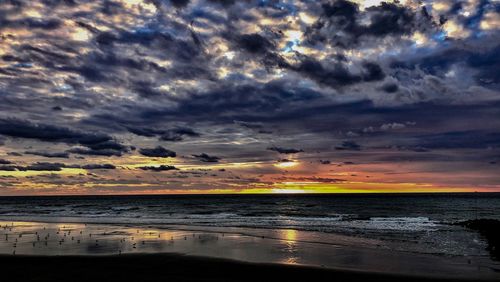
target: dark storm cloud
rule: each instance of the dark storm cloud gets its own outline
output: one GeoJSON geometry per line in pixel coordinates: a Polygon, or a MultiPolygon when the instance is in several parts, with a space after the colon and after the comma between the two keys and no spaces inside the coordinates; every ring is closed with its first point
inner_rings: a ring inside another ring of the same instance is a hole
{"type": "Polygon", "coordinates": [[[151,98],[158,97],[166,95],[167,94],[161,91],[157,90],[156,91],[154,84],[148,82],[142,81],[141,81],[133,83],[135,84],[133,88],[136,93],[140,96],[146,98],[151,98]]]}
{"type": "MultiPolygon", "coordinates": [[[[77,1],[9,1],[0,3],[0,48],[2,52],[0,59],[0,144],[3,152],[17,151],[44,157],[78,158],[79,163],[67,168],[81,168],[95,158],[121,156],[120,163],[127,165],[126,153],[137,147],[140,154],[150,157],[172,156],[173,151],[154,148],[168,140],[176,152],[210,152],[216,156],[223,155],[226,162],[273,161],[264,148],[269,144],[286,144],[299,148],[307,148],[307,154],[299,154],[297,158],[311,158],[316,166],[319,158],[335,160],[337,155],[351,155],[358,165],[377,160],[376,150],[390,151],[392,158],[380,161],[398,163],[401,158],[429,163],[453,160],[468,162],[467,152],[474,151],[478,159],[493,160],[480,152],[496,154],[499,122],[494,117],[499,115],[498,30],[491,21],[488,29],[483,28],[487,13],[498,12],[498,5],[490,1],[469,4],[457,2],[446,12],[421,7],[432,7],[433,1],[373,4],[365,1],[358,4],[348,1],[217,1],[153,0],[133,4],[116,1],[97,1],[90,4],[77,1]],[[42,16],[35,18],[25,16],[34,10],[42,16]],[[444,28],[450,22],[456,25],[455,31],[444,28]],[[57,148],[49,148],[46,142],[57,143],[57,148]]],[[[301,153],[301,149],[273,147],[277,153],[301,153]]],[[[194,156],[201,161],[219,161],[218,157],[202,154],[194,156]]],[[[26,170],[27,166],[2,164],[4,170],[26,170]]],[[[168,166],[137,170],[152,171],[168,170],[168,166]]],[[[34,157],[18,155],[12,158],[14,162],[34,157]]],[[[41,164],[38,168],[58,169],[57,165],[41,164]]]]}
{"type": "Polygon", "coordinates": [[[235,0],[206,0],[209,2],[223,5],[224,6],[228,6],[232,5],[237,1],[235,0]]]}
{"type": "Polygon", "coordinates": [[[86,164],[88,165],[84,165],[80,166],[80,168],[88,170],[106,169],[113,170],[111,169],[116,169],[116,166],[111,164],[86,164]]]}
{"type": "Polygon", "coordinates": [[[363,81],[368,82],[381,80],[386,76],[382,69],[378,64],[371,62],[364,62],[362,65],[363,69],[362,73],[357,74],[349,71],[345,65],[341,63],[337,63],[332,66],[325,67],[321,62],[311,58],[306,58],[297,66],[292,69],[316,81],[321,84],[335,88],[358,83],[363,81]]]}
{"type": "Polygon", "coordinates": [[[219,162],[220,158],[221,157],[213,156],[209,155],[205,153],[201,153],[203,154],[195,155],[191,155],[194,157],[199,160],[203,162],[211,162],[209,163],[215,162],[219,162]]]}
{"type": "Polygon", "coordinates": [[[97,151],[102,150],[112,150],[120,152],[124,152],[128,151],[128,147],[121,144],[114,140],[107,140],[107,141],[96,143],[87,144],[86,147],[91,148],[89,149],[97,151]]]}
{"type": "Polygon", "coordinates": [[[378,6],[374,6],[367,8],[363,11],[360,10],[358,4],[344,0],[338,0],[336,1],[328,1],[322,5],[323,10],[323,14],[321,18],[309,28],[307,36],[310,43],[315,44],[318,42],[328,43],[343,48],[351,48],[358,44],[363,37],[380,37],[392,36],[394,37],[409,34],[418,29],[424,30],[431,28],[434,24],[427,11],[424,7],[419,11],[412,10],[411,8],[396,4],[383,2],[378,6]],[[362,24],[362,20],[369,19],[367,24],[362,24]]]}
{"type": "Polygon", "coordinates": [[[123,152],[115,150],[110,149],[106,149],[96,150],[85,148],[74,148],[67,150],[68,153],[80,155],[99,156],[122,156],[123,152]]]}
{"type": "Polygon", "coordinates": [[[93,151],[98,151],[113,150],[119,152],[119,153],[127,151],[126,147],[118,143],[109,135],[102,133],[93,133],[74,130],[69,128],[50,125],[33,123],[28,121],[16,119],[0,119],[0,134],[16,138],[35,139],[47,142],[58,142],[70,144],[78,144],[87,147],[93,151]]]}
{"type": "Polygon", "coordinates": [[[11,164],[13,163],[9,161],[4,159],[0,159],[0,165],[6,165],[11,164]]]}
{"type": "MultiPolygon", "coordinates": [[[[178,8],[182,8],[187,6],[189,4],[190,0],[170,0],[171,4],[178,8]]],[[[156,1],[154,2],[158,2],[160,1],[156,1]]]]}
{"type": "Polygon", "coordinates": [[[286,181],[303,181],[310,182],[329,183],[337,183],[347,181],[344,179],[331,178],[319,177],[293,177],[289,178],[278,178],[279,180],[286,181]]]}
{"type": "Polygon", "coordinates": [[[300,56],[297,64],[288,64],[278,53],[275,44],[270,40],[258,34],[244,34],[237,36],[234,40],[237,46],[250,54],[263,56],[260,62],[267,68],[275,68],[275,67],[292,70],[304,75],[316,81],[321,84],[335,88],[353,84],[365,81],[367,82],[380,80],[384,78],[385,74],[380,66],[374,62],[364,62],[361,64],[362,68],[362,73],[353,73],[349,71],[345,64],[339,61],[326,67],[320,62],[310,57],[302,55],[300,56]]]}
{"type": "Polygon", "coordinates": [[[361,76],[363,80],[364,81],[368,82],[381,80],[385,78],[385,74],[382,69],[378,64],[371,62],[364,62],[362,65],[364,69],[362,74],[361,76]]]}
{"type": "MultiPolygon", "coordinates": [[[[145,120],[162,119],[159,117],[181,117],[185,115],[189,119],[197,117],[202,117],[222,124],[243,119],[251,121],[252,126],[263,122],[281,125],[282,131],[292,129],[321,134],[326,138],[336,138],[333,132],[341,130],[347,132],[355,129],[366,138],[378,138],[382,136],[386,136],[384,143],[388,145],[398,145],[399,141],[388,137],[389,131],[381,132],[380,127],[385,124],[402,123],[409,121],[418,121],[418,125],[427,128],[427,132],[441,131],[434,126],[445,123],[452,117],[459,123],[468,124],[473,127],[475,123],[467,120],[475,116],[496,114],[498,110],[495,103],[487,103],[456,105],[448,105],[444,103],[421,103],[409,105],[379,106],[369,101],[356,102],[339,104],[327,102],[303,106],[296,108],[291,107],[277,111],[263,113],[259,115],[251,114],[250,109],[254,109],[255,103],[248,104],[249,109],[242,107],[237,111],[231,111],[230,107],[217,107],[212,110],[206,106],[201,109],[201,102],[199,110],[191,106],[189,108],[183,105],[176,111],[160,111],[148,112],[144,116],[145,120]],[[363,133],[363,129],[372,126],[379,132],[363,133]]],[[[411,131],[406,136],[415,139],[412,135],[408,135],[411,131]]],[[[185,103],[193,103],[192,99],[185,103]]]]}
{"type": "Polygon", "coordinates": [[[240,126],[252,129],[260,129],[264,126],[260,123],[252,122],[239,121],[235,120],[234,123],[240,125],[240,126]]]}
{"type": "Polygon", "coordinates": [[[273,151],[277,152],[281,154],[292,154],[301,152],[305,152],[301,149],[290,148],[286,148],[274,146],[272,147],[268,147],[267,150],[273,151]]]}
{"type": "Polygon", "coordinates": [[[23,120],[17,119],[0,119],[0,134],[12,137],[20,138],[37,139],[42,141],[55,142],[62,142],[72,144],[95,144],[111,140],[111,137],[104,134],[95,134],[76,131],[68,128],[42,124],[38,124],[23,120]]]}
{"type": "MultiPolygon", "coordinates": [[[[59,64],[63,65],[62,69],[64,69],[71,58],[70,54],[74,55],[75,51],[71,49],[68,53],[67,50],[62,50],[59,48],[54,46],[48,47],[40,47],[28,44],[24,44],[18,47],[21,54],[20,63],[28,62],[29,63],[35,63],[39,65],[43,66],[47,68],[57,70],[55,64],[59,64]]],[[[41,84],[46,84],[48,81],[42,78],[38,78],[31,83],[38,82],[41,84]]],[[[21,75],[24,71],[19,71],[21,75]]],[[[69,66],[66,67],[71,68],[69,66]]]]}
{"type": "Polygon", "coordinates": [[[265,84],[245,85],[222,85],[208,92],[198,92],[194,93],[185,99],[178,100],[176,108],[169,108],[165,109],[157,108],[146,109],[139,114],[141,118],[149,120],[156,118],[167,117],[175,117],[178,119],[186,119],[195,121],[201,117],[205,117],[210,120],[222,120],[231,123],[241,115],[251,115],[257,113],[261,115],[281,107],[286,108],[286,105],[294,103],[300,104],[314,101],[321,98],[322,94],[314,90],[301,87],[287,87],[286,82],[280,81],[272,81],[265,84]]]}
{"type": "Polygon", "coordinates": [[[62,163],[37,162],[36,162],[30,165],[25,166],[11,165],[4,165],[0,166],[0,170],[9,171],[60,171],[64,168],[76,168],[89,170],[106,169],[116,169],[115,165],[109,164],[97,164],[75,165],[69,165],[62,163]]]}
{"type": "Polygon", "coordinates": [[[384,155],[376,157],[375,160],[381,162],[401,163],[410,162],[457,162],[462,161],[460,157],[443,154],[435,153],[427,153],[415,154],[410,152],[408,153],[403,153],[395,155],[384,155]]]}
{"type": "Polygon", "coordinates": [[[174,36],[159,27],[151,26],[147,28],[132,30],[120,30],[103,32],[92,30],[96,35],[95,39],[100,48],[81,57],[78,63],[64,63],[58,70],[80,75],[90,82],[113,85],[128,84],[130,90],[134,91],[138,96],[148,99],[152,99],[165,96],[167,92],[158,90],[158,86],[151,77],[156,75],[173,79],[210,78],[211,74],[203,62],[204,53],[200,46],[199,42],[174,36]],[[153,59],[160,60],[172,57],[172,66],[168,68],[162,67],[153,60],[137,56],[123,56],[117,50],[125,48],[135,48],[138,44],[152,53],[153,59]],[[146,71],[150,76],[143,76],[146,71]],[[196,64],[191,63],[196,59],[196,64]]]}
{"type": "Polygon", "coordinates": [[[399,88],[399,86],[395,83],[387,83],[383,85],[382,84],[381,88],[384,92],[391,93],[397,92],[399,88]]]}
{"type": "Polygon", "coordinates": [[[33,151],[26,151],[23,153],[34,155],[41,156],[49,158],[69,158],[69,153],[65,152],[47,152],[39,151],[41,152],[33,151]]]}
{"type": "MultiPolygon", "coordinates": [[[[119,77],[120,74],[124,72],[131,73],[145,71],[153,73],[164,73],[167,71],[155,63],[144,59],[126,58],[113,54],[111,50],[106,52],[93,52],[85,55],[82,59],[82,63],[78,65],[70,65],[66,64],[58,69],[58,70],[78,74],[92,82],[111,83],[116,83],[123,82],[123,78],[119,77]]],[[[155,93],[154,86],[147,82],[143,81],[130,82],[136,85],[133,88],[139,95],[144,97],[161,95],[161,92],[155,93]]]]}
{"type": "Polygon", "coordinates": [[[201,135],[193,130],[193,129],[185,127],[180,127],[173,129],[167,130],[161,134],[160,139],[160,140],[165,141],[182,141],[184,138],[184,136],[194,137],[198,137],[201,135]]]}
{"type": "Polygon", "coordinates": [[[403,68],[412,69],[418,66],[425,71],[431,74],[443,76],[450,70],[450,68],[459,64],[464,64],[468,67],[475,70],[474,78],[482,85],[489,85],[497,87],[500,82],[500,76],[497,71],[500,67],[500,56],[498,56],[500,49],[500,45],[488,46],[488,44],[484,44],[475,49],[471,48],[464,48],[460,46],[452,46],[448,48],[439,49],[429,55],[417,58],[404,62],[397,60],[391,63],[393,68],[403,68]]]}
{"type": "Polygon", "coordinates": [[[200,135],[199,133],[194,131],[193,129],[185,127],[181,127],[169,130],[175,133],[175,134],[184,135],[192,137],[199,137],[200,135]]]}
{"type": "Polygon", "coordinates": [[[0,165],[0,171],[15,171],[17,170],[17,166],[11,165],[0,165]]]}
{"type": "MultiPolygon", "coordinates": [[[[477,124],[469,119],[470,117],[489,113],[494,114],[500,113],[497,108],[498,103],[486,103],[455,105],[449,105],[445,103],[432,102],[407,105],[378,106],[369,101],[359,101],[350,103],[317,105],[311,108],[306,107],[270,117],[265,117],[265,121],[274,120],[281,123],[285,122],[291,124],[296,127],[301,126],[306,131],[327,133],[337,130],[341,130],[347,132],[356,128],[363,134],[362,130],[367,127],[374,126],[379,129],[383,124],[392,124],[396,121],[418,121],[417,124],[426,128],[431,132],[443,130],[436,125],[445,124],[449,121],[449,117],[453,116],[456,122],[463,125],[469,122],[471,127],[475,127],[477,124]],[[315,118],[319,116],[323,118],[319,120],[315,118]],[[300,120],[295,119],[300,115],[300,120]]],[[[383,133],[369,133],[366,137],[376,137],[383,133]]]]}
{"type": "Polygon", "coordinates": [[[161,146],[158,146],[154,148],[143,148],[139,149],[139,153],[145,156],[152,157],[158,157],[165,158],[172,157],[176,157],[176,153],[173,151],[166,149],[165,148],[161,146]]]}
{"type": "Polygon", "coordinates": [[[53,30],[59,28],[61,25],[61,21],[58,19],[49,18],[45,19],[33,18],[24,18],[17,20],[10,20],[3,18],[0,14],[0,29],[11,28],[19,29],[21,28],[32,29],[53,30]]]}
{"type": "Polygon", "coordinates": [[[343,141],[341,144],[335,147],[336,150],[346,150],[357,151],[361,150],[361,146],[354,141],[343,141]]]}
{"type": "Polygon", "coordinates": [[[484,149],[491,148],[500,148],[500,132],[489,132],[474,130],[468,131],[457,131],[437,133],[438,134],[421,135],[417,136],[420,147],[431,149],[444,149],[471,148],[480,148],[484,149]]]}
{"type": "MultiPolygon", "coordinates": [[[[368,26],[356,32],[363,34],[368,34],[376,36],[382,36],[390,34],[395,35],[408,34],[416,27],[415,19],[416,17],[415,12],[408,8],[394,4],[384,2],[379,6],[370,7],[366,10],[370,15],[371,22],[368,26]]],[[[427,12],[425,8],[422,8],[421,12],[426,16],[427,12]]]]}
{"type": "Polygon", "coordinates": [[[274,68],[282,68],[291,69],[291,66],[278,52],[277,46],[273,40],[262,35],[254,33],[252,34],[247,34],[231,35],[235,32],[230,30],[229,35],[225,36],[234,43],[235,49],[240,50],[246,53],[250,56],[249,59],[256,60],[267,70],[274,68]]]}
{"type": "Polygon", "coordinates": [[[92,60],[95,63],[104,66],[108,66],[122,68],[127,68],[142,71],[150,71],[154,70],[159,71],[166,71],[155,63],[144,59],[136,58],[130,58],[122,57],[110,52],[102,53],[96,52],[87,55],[87,58],[92,60]]]}
{"type": "Polygon", "coordinates": [[[128,131],[135,134],[139,136],[149,137],[153,137],[164,134],[165,132],[165,130],[160,130],[152,128],[142,127],[126,127],[128,131]]]}
{"type": "MultiPolygon", "coordinates": [[[[176,59],[176,62],[183,63],[188,63],[203,55],[203,51],[197,43],[192,40],[177,38],[168,33],[163,31],[157,27],[150,26],[150,28],[146,29],[131,31],[121,31],[117,34],[107,32],[99,34],[96,39],[99,44],[110,45],[114,43],[127,44],[138,44],[149,48],[153,48],[161,50],[168,51],[169,56],[176,59]]],[[[131,66],[136,67],[146,67],[142,64],[133,63],[131,66]]],[[[150,62],[149,66],[163,70],[165,70],[150,62]]],[[[182,67],[189,67],[187,64],[182,67]]],[[[131,61],[123,61],[126,63],[131,61]]]]}
{"type": "Polygon", "coordinates": [[[361,81],[361,77],[353,74],[348,71],[346,67],[341,64],[338,64],[332,67],[325,68],[322,63],[314,59],[309,58],[301,62],[299,66],[296,69],[297,71],[314,80],[321,84],[334,87],[349,85],[361,81]]]}
{"type": "Polygon", "coordinates": [[[18,170],[35,171],[61,171],[66,165],[62,163],[54,163],[42,162],[39,162],[32,164],[25,167],[18,167],[17,166],[18,170]]]}
{"type": "Polygon", "coordinates": [[[147,170],[156,172],[167,171],[173,170],[177,170],[179,169],[174,166],[168,165],[162,165],[158,166],[147,166],[139,167],[139,169],[143,170],[147,170]]]}
{"type": "MultiPolygon", "coordinates": [[[[498,45],[493,48],[485,52],[481,53],[476,53],[468,54],[466,62],[468,66],[477,70],[478,71],[475,77],[481,85],[494,85],[498,86],[500,82],[500,74],[498,70],[500,69],[500,56],[498,55],[500,52],[500,45],[498,45]]],[[[498,87],[495,89],[499,89],[498,87]]]]}
{"type": "Polygon", "coordinates": [[[238,46],[248,52],[252,53],[256,53],[263,54],[269,51],[270,49],[274,49],[274,47],[273,43],[264,37],[258,34],[245,34],[237,37],[236,41],[238,46]]]}

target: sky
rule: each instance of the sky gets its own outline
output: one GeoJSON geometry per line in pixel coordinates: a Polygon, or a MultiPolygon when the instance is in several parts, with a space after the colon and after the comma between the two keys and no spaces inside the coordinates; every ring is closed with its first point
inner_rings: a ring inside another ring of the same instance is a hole
{"type": "Polygon", "coordinates": [[[215,0],[128,0],[96,1],[63,0],[8,0],[0,2],[0,195],[209,193],[440,192],[500,191],[500,1],[484,0],[317,1],[215,0]]]}

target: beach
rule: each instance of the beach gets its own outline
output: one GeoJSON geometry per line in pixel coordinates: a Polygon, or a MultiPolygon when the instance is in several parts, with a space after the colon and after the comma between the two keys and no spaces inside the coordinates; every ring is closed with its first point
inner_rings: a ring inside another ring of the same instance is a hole
{"type": "Polygon", "coordinates": [[[360,281],[500,281],[500,0],[37,0],[0,0],[0,282],[197,281],[360,281]]]}
{"type": "Polygon", "coordinates": [[[262,281],[392,281],[481,281],[481,279],[445,278],[426,277],[425,275],[411,276],[331,269],[278,264],[252,263],[231,260],[172,254],[132,254],[134,255],[92,256],[0,256],[0,263],[2,267],[2,280],[15,282],[20,281],[106,281],[262,281]]]}
{"type": "Polygon", "coordinates": [[[265,277],[279,277],[292,281],[304,281],[306,277],[337,277],[342,281],[395,281],[402,278],[418,281],[423,279],[446,280],[494,281],[500,278],[500,264],[483,256],[455,257],[394,251],[371,247],[374,241],[338,236],[338,244],[312,242],[311,233],[289,229],[279,230],[260,230],[258,234],[248,230],[235,228],[213,229],[209,228],[179,227],[160,228],[146,225],[95,224],[79,223],[15,222],[2,221],[0,232],[0,250],[2,265],[2,277],[9,277],[9,281],[56,281],[65,277],[82,281],[93,279],[140,281],[152,281],[163,277],[171,281],[265,281],[265,277]]]}

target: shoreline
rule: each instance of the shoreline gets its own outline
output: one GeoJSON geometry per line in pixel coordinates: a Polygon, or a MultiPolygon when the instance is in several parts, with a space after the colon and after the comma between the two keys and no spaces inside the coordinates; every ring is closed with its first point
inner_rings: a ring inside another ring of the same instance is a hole
{"type": "MultiPolygon", "coordinates": [[[[189,232],[224,233],[230,233],[245,236],[277,240],[286,240],[281,237],[276,235],[269,235],[273,231],[281,231],[292,230],[289,228],[279,226],[271,228],[269,227],[258,227],[236,226],[227,227],[219,226],[189,225],[162,223],[143,223],[139,222],[135,223],[127,222],[107,222],[69,220],[53,220],[53,221],[42,219],[28,219],[24,217],[15,218],[10,220],[4,217],[0,217],[0,222],[17,222],[47,224],[76,224],[110,226],[130,228],[150,228],[162,230],[183,231],[189,232]]],[[[308,240],[294,239],[294,241],[304,243],[321,244],[331,246],[342,246],[349,247],[362,245],[364,247],[373,247],[383,245],[382,241],[370,238],[346,235],[347,234],[331,232],[325,233],[312,230],[292,229],[300,233],[323,234],[329,237],[335,238],[335,242],[326,242],[329,240],[308,240]]],[[[75,217],[67,217],[75,219],[75,217]]]]}
{"type": "Polygon", "coordinates": [[[14,256],[0,255],[0,264],[3,268],[2,278],[12,281],[61,281],[66,278],[75,281],[155,281],[161,280],[170,281],[268,281],[272,280],[287,281],[327,280],[350,281],[445,281],[498,281],[495,279],[430,277],[425,275],[400,275],[384,273],[333,269],[307,266],[266,263],[243,262],[229,259],[214,258],[177,254],[125,254],[123,255],[84,256],[14,256]]]}
{"type": "Polygon", "coordinates": [[[36,194],[26,194],[4,195],[0,196],[0,198],[15,198],[36,197],[40,198],[73,197],[156,197],[160,196],[167,197],[190,197],[194,196],[207,197],[215,196],[213,197],[227,196],[231,197],[238,196],[263,196],[265,197],[274,196],[278,197],[283,196],[299,197],[304,196],[350,196],[382,195],[386,196],[425,195],[489,195],[497,194],[500,195],[500,192],[492,191],[464,191],[460,192],[454,191],[437,191],[435,192],[431,191],[421,192],[417,191],[409,192],[405,191],[391,192],[386,192],[383,191],[379,192],[359,192],[355,193],[345,192],[326,192],[306,193],[281,193],[277,194],[269,193],[192,193],[172,193],[168,194],[164,193],[160,193],[156,194],[152,193],[140,194],[104,194],[106,195],[98,194],[46,194],[42,195],[36,194]]]}
{"type": "MultiPolygon", "coordinates": [[[[421,252],[410,250],[400,250],[394,249],[390,246],[391,242],[367,237],[355,236],[343,233],[333,232],[321,232],[312,230],[292,229],[278,226],[273,228],[263,227],[234,226],[228,227],[204,225],[192,225],[168,223],[140,222],[96,221],[88,220],[90,218],[80,217],[43,217],[39,219],[15,216],[9,218],[0,216],[0,223],[11,222],[40,223],[39,224],[78,224],[102,226],[109,226],[131,228],[148,228],[169,231],[203,232],[217,234],[228,233],[251,237],[275,240],[288,240],[288,238],[284,238],[275,232],[294,230],[300,234],[321,234],[328,239],[318,239],[317,237],[313,240],[294,238],[293,241],[304,243],[317,244],[329,246],[351,247],[356,248],[361,247],[384,251],[388,250],[418,255],[430,255],[445,258],[462,258],[465,256],[454,254],[445,254],[437,252],[421,252]]],[[[455,223],[439,223],[444,225],[455,226],[460,222],[455,223]]]]}
{"type": "Polygon", "coordinates": [[[43,258],[74,257],[115,257],[119,254],[123,256],[164,256],[202,257],[206,259],[218,259],[235,261],[246,263],[309,267],[339,271],[377,273],[387,275],[410,276],[424,276],[429,278],[452,279],[487,280],[500,278],[500,265],[484,257],[463,257],[459,258],[368,248],[354,244],[348,245],[335,245],[307,242],[299,240],[304,234],[295,230],[275,230],[280,238],[250,236],[233,232],[228,228],[217,231],[197,230],[161,229],[148,226],[130,226],[102,224],[67,223],[13,222],[0,222],[0,256],[13,258],[33,257],[43,261],[43,258]]]}

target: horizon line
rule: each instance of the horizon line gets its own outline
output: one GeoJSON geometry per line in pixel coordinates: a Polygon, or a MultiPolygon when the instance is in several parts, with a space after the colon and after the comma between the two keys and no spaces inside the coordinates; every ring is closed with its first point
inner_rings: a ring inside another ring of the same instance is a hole
{"type": "Polygon", "coordinates": [[[303,196],[322,195],[398,195],[421,194],[437,195],[438,194],[500,194],[500,191],[465,191],[461,192],[441,191],[432,192],[430,191],[405,192],[399,191],[393,191],[389,192],[385,191],[379,192],[347,192],[303,193],[173,193],[151,194],[51,194],[27,195],[29,194],[21,195],[0,195],[0,198],[9,197],[114,197],[137,196],[271,196],[269,195],[278,196],[298,196],[305,195],[303,196]]]}

